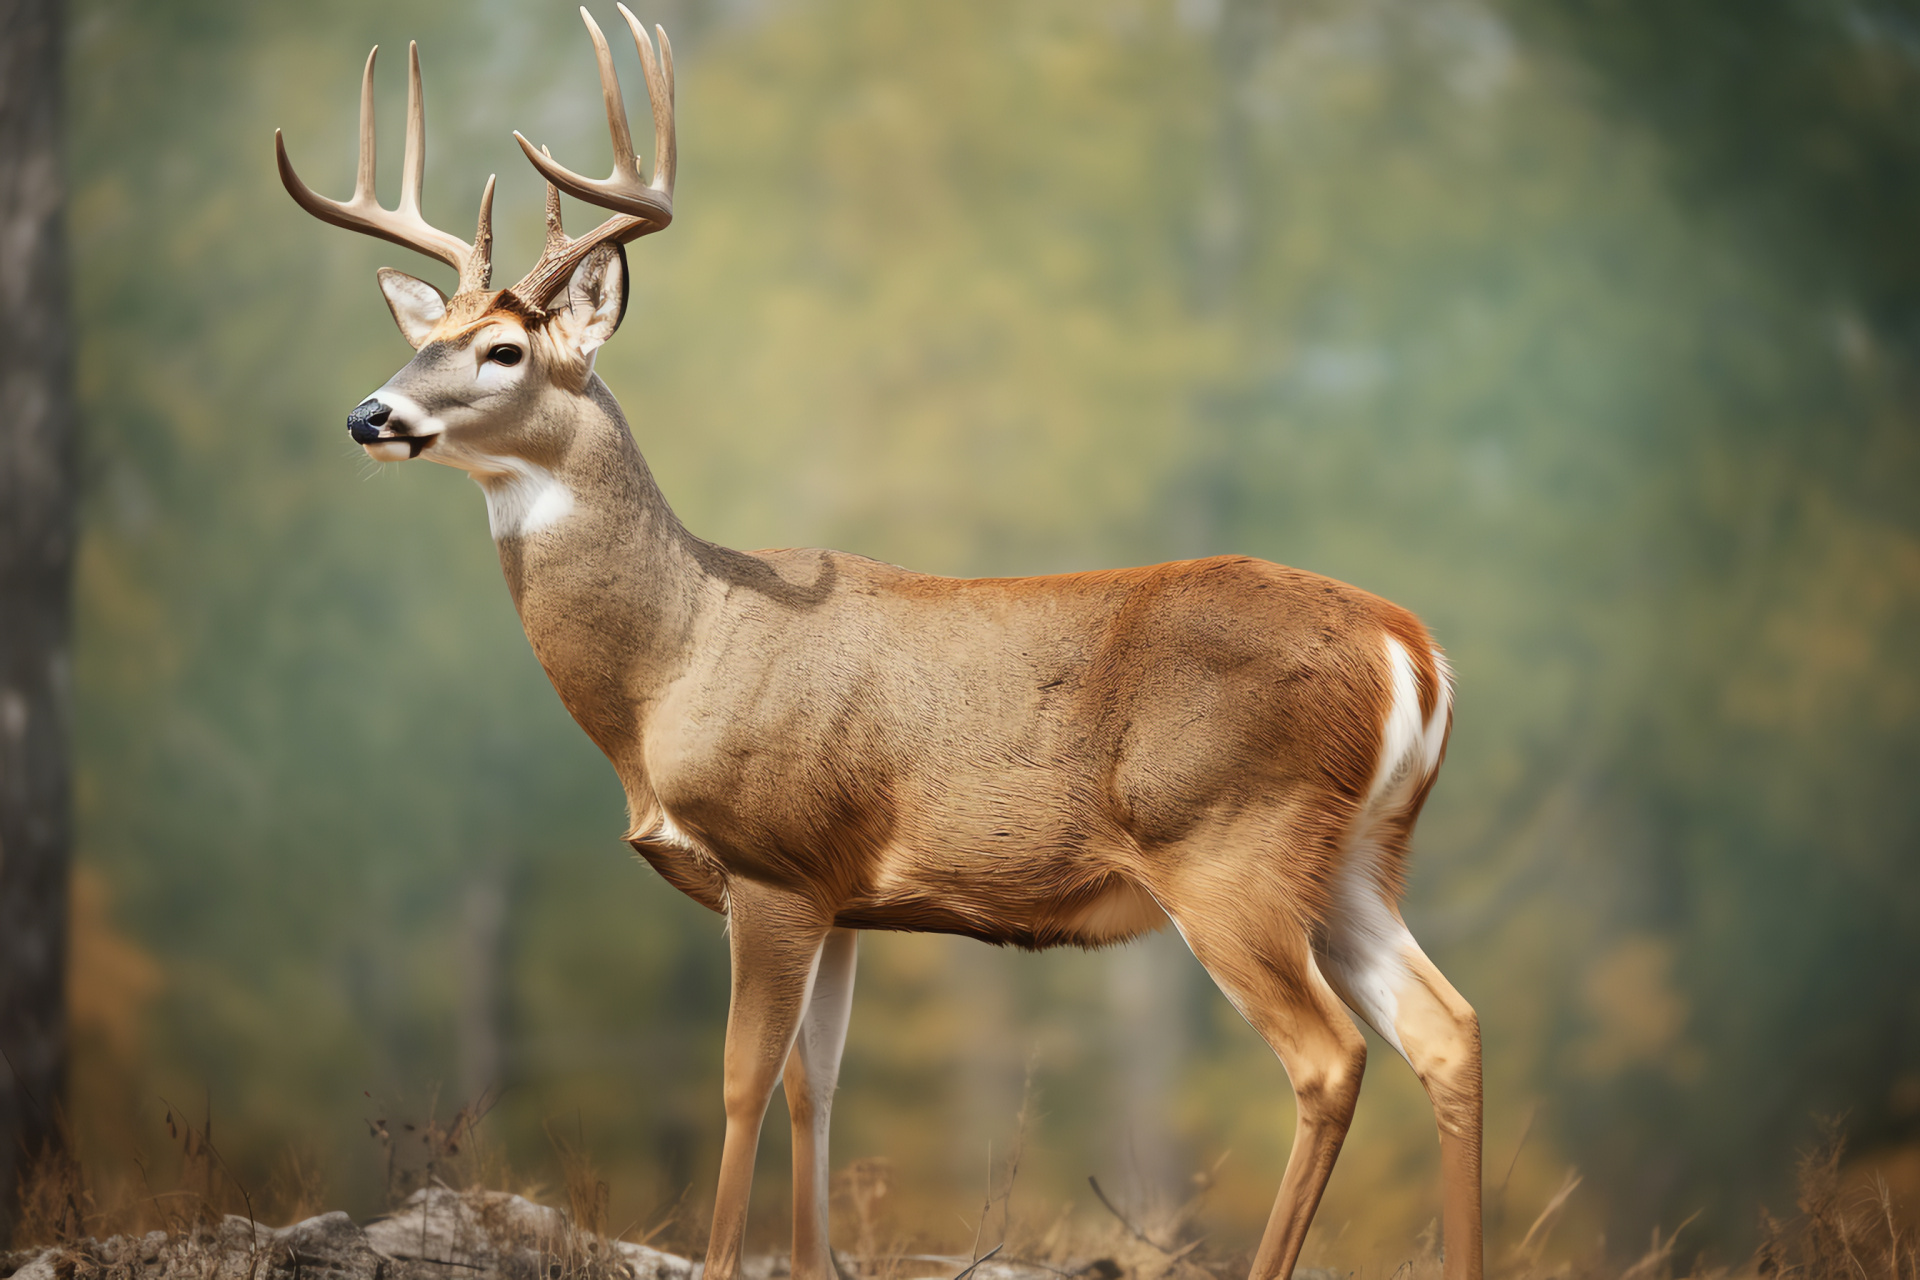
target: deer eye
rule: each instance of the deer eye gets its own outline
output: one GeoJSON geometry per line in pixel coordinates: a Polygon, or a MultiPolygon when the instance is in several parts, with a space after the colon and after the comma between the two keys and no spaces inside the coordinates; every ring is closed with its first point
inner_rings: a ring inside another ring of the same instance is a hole
{"type": "Polygon", "coordinates": [[[510,344],[500,344],[492,347],[487,354],[487,360],[503,366],[515,366],[523,359],[523,350],[518,346],[510,344]]]}

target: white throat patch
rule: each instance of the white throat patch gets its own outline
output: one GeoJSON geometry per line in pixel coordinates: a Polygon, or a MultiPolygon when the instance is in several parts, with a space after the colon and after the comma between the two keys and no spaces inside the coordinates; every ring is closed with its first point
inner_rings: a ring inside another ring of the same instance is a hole
{"type": "Polygon", "coordinates": [[[475,471],[486,498],[492,537],[497,541],[512,536],[525,536],[555,526],[572,513],[576,502],[572,491],[547,469],[520,459],[505,457],[488,458],[486,472],[475,471]]]}

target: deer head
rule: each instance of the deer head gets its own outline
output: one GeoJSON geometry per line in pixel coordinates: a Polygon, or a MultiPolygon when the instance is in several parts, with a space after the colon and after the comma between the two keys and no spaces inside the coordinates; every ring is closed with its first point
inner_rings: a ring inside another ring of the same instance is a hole
{"type": "Polygon", "coordinates": [[[362,84],[358,167],[354,193],[344,202],[313,193],[296,174],[276,130],[277,166],[286,189],[299,204],[322,221],[388,240],[442,261],[459,272],[456,292],[450,298],[433,284],[389,267],[378,271],[379,286],[405,339],[417,350],[413,359],[348,415],[348,434],[376,460],[397,461],[424,456],[486,479],[546,466],[565,443],[571,420],[564,401],[587,394],[595,352],[617,330],[628,300],[624,244],[670,224],[675,160],[673,55],[664,31],[656,26],[659,52],[634,14],[621,4],[644,70],[656,130],[654,176],[643,180],[607,39],[584,7],[580,12],[593,41],[614,152],[614,172],[605,180],[587,179],[561,166],[516,131],[514,137],[546,182],[546,244],[534,267],[510,289],[491,290],[493,176],[485,184],[473,243],[427,224],[419,208],[426,136],[418,46],[410,46],[408,117],[401,191],[396,209],[382,208],[375,194],[376,143],[372,91],[376,47],[367,60],[362,84]],[[569,237],[562,228],[560,191],[613,213],[583,237],[569,237]]]}

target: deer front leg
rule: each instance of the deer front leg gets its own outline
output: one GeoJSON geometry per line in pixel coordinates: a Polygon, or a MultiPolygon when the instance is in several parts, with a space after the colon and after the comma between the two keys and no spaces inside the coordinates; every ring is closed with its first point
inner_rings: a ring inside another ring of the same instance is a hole
{"type": "Polygon", "coordinates": [[[785,1072],[784,1085],[792,1127],[794,1230],[791,1274],[795,1280],[833,1280],[836,1274],[830,1252],[828,1228],[830,1112],[848,1026],[854,979],[857,932],[835,928],[823,943],[809,999],[785,1072]]]}
{"type": "Polygon", "coordinates": [[[705,1270],[706,1280],[735,1280],[739,1273],[757,1144],[771,1092],[792,1049],[825,938],[831,926],[831,917],[801,896],[742,881],[728,883],[732,989],[724,1057],[726,1128],[716,1205],[705,1270]]]}

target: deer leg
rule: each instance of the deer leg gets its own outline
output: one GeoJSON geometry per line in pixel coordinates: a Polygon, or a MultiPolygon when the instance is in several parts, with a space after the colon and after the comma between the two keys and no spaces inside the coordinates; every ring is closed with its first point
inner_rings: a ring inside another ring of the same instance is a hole
{"type": "Polygon", "coordinates": [[[787,1061],[783,1083],[792,1125],[794,1232],[791,1271],[794,1280],[831,1280],[835,1275],[828,1235],[830,1111],[848,1025],[854,981],[857,932],[836,928],[827,935],[794,1046],[787,1061]]]}
{"type": "Polygon", "coordinates": [[[705,1267],[706,1280],[734,1280],[739,1274],[757,1145],[771,1094],[792,1049],[831,919],[800,896],[737,880],[728,884],[728,921],[732,967],[732,989],[724,1057],[725,1136],[714,1218],[705,1267]]]}
{"type": "Polygon", "coordinates": [[[1410,978],[1397,990],[1399,1009],[1394,1025],[1408,1060],[1423,1084],[1434,1110],[1440,1138],[1443,1185],[1443,1238],[1445,1246],[1444,1280],[1480,1280],[1483,1268],[1482,1215],[1482,1131],[1483,1111],[1481,1042],[1477,1015],[1418,946],[1410,946],[1406,961],[1410,978]]]}
{"type": "Polygon", "coordinates": [[[1250,1271],[1250,1280],[1288,1280],[1351,1122],[1365,1066],[1366,1042],[1321,974],[1307,939],[1288,920],[1287,896],[1276,887],[1267,895],[1248,877],[1187,905],[1156,893],[1194,953],[1232,1003],[1281,1059],[1295,1093],[1297,1114],[1295,1138],[1276,1201],[1250,1271]]]}
{"type": "Polygon", "coordinates": [[[1317,950],[1329,981],[1347,1005],[1407,1059],[1428,1094],[1439,1130],[1443,1186],[1444,1280],[1480,1280],[1483,1269],[1481,1159],[1482,1126],[1482,1072],[1478,1016],[1419,947],[1396,910],[1367,885],[1368,900],[1351,902],[1348,910],[1337,912],[1317,950]]]}

